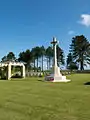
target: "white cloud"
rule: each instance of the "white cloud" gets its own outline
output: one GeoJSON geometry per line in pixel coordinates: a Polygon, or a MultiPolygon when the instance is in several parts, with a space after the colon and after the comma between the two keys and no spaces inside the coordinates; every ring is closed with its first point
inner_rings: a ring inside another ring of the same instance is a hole
{"type": "Polygon", "coordinates": [[[73,30],[70,30],[68,33],[68,35],[71,35],[75,33],[73,30]]]}
{"type": "Polygon", "coordinates": [[[79,23],[86,26],[87,27],[89,27],[90,25],[90,14],[82,14],[81,17],[81,21],[80,19],[79,23]]]}

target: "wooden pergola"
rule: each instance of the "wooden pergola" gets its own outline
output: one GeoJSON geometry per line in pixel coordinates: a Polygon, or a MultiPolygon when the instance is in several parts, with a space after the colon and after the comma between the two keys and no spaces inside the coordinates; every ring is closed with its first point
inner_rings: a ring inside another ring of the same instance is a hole
{"type": "Polygon", "coordinates": [[[0,62],[0,67],[5,67],[3,66],[7,67],[6,75],[6,79],[9,80],[11,79],[11,66],[20,66],[21,68],[21,74],[22,78],[25,78],[25,67],[24,63],[20,62],[17,62],[13,61],[15,62],[9,61],[5,62],[0,62]]]}

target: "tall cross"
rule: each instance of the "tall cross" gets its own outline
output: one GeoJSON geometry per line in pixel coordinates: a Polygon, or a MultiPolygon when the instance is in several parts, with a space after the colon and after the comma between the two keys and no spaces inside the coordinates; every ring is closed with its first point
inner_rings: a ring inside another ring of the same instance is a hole
{"type": "Polygon", "coordinates": [[[56,45],[57,43],[57,41],[55,37],[53,37],[53,42],[52,40],[51,44],[56,45]]]}
{"type": "Polygon", "coordinates": [[[53,41],[50,43],[53,44],[54,54],[54,66],[57,66],[57,54],[56,47],[57,41],[55,37],[53,37],[53,41]]]}

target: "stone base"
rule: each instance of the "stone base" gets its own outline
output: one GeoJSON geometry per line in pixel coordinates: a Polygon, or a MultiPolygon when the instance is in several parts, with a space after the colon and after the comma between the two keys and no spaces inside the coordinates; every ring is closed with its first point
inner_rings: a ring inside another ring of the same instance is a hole
{"type": "Polygon", "coordinates": [[[66,76],[61,76],[63,75],[59,76],[56,76],[53,74],[50,75],[45,77],[46,82],[47,81],[56,82],[70,82],[71,80],[66,79],[66,76]]]}

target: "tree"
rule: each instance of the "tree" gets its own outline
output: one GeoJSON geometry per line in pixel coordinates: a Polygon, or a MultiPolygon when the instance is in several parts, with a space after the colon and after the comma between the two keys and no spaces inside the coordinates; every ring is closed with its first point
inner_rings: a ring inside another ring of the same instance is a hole
{"type": "Polygon", "coordinates": [[[44,46],[42,46],[40,47],[41,51],[40,49],[41,53],[42,63],[42,72],[43,70],[43,64],[45,52],[45,50],[44,46]]]}
{"type": "Polygon", "coordinates": [[[84,38],[86,37],[82,35],[78,36],[76,36],[72,38],[72,42],[70,46],[70,50],[73,56],[74,61],[79,63],[80,65],[80,70],[84,70],[84,65],[89,64],[90,64],[90,45],[87,39],[88,38],[84,38]]]}
{"type": "Polygon", "coordinates": [[[34,72],[36,70],[35,63],[35,58],[36,60],[35,55],[35,48],[32,48],[31,52],[32,56],[32,61],[34,64],[34,72]]]}
{"type": "Polygon", "coordinates": [[[2,62],[11,61],[15,61],[16,59],[15,54],[12,52],[9,52],[6,57],[5,55],[2,59],[2,62]]]}
{"type": "Polygon", "coordinates": [[[57,62],[59,67],[61,63],[63,66],[64,64],[64,53],[62,49],[57,45],[57,62]]]}
{"type": "Polygon", "coordinates": [[[72,61],[73,63],[73,57],[71,53],[70,52],[67,56],[67,61],[66,59],[67,65],[68,66],[72,61]]]}
{"type": "Polygon", "coordinates": [[[71,53],[70,52],[67,56],[67,69],[73,70],[77,70],[78,68],[77,64],[73,61],[73,57],[71,53]]]}
{"type": "Polygon", "coordinates": [[[32,60],[32,55],[29,49],[27,49],[24,53],[24,51],[19,54],[19,56],[18,60],[26,63],[26,69],[28,70],[30,66],[30,64],[32,60]]]}
{"type": "Polygon", "coordinates": [[[51,60],[53,56],[53,51],[52,47],[49,46],[46,50],[45,54],[47,59],[47,70],[49,68],[50,69],[51,60]],[[48,64],[49,62],[49,66],[48,64]]]}
{"type": "Polygon", "coordinates": [[[75,62],[70,62],[67,68],[71,70],[72,71],[73,70],[77,70],[78,68],[78,67],[75,62]]]}
{"type": "Polygon", "coordinates": [[[4,56],[1,61],[2,62],[6,62],[7,60],[7,56],[4,56]]]}
{"type": "Polygon", "coordinates": [[[8,61],[12,61],[16,59],[15,54],[13,52],[9,52],[7,55],[7,59],[8,61]]]}
{"type": "Polygon", "coordinates": [[[33,57],[34,63],[34,69],[35,67],[35,60],[37,60],[37,72],[38,70],[39,57],[41,57],[41,48],[37,46],[34,48],[33,47],[31,52],[33,57]]]}

